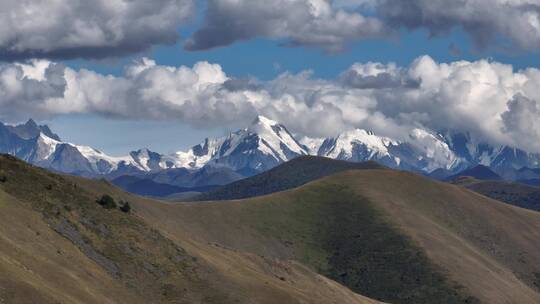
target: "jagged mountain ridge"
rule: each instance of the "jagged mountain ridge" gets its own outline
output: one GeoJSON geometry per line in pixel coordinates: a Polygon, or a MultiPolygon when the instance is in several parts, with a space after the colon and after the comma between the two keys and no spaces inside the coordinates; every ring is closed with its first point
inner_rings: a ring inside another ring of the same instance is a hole
{"type": "MultiPolygon", "coordinates": [[[[205,167],[211,166],[216,168],[208,171],[216,172],[222,167],[224,171],[234,171],[243,176],[252,175],[272,168],[279,164],[308,153],[305,149],[283,125],[260,116],[247,128],[217,139],[206,139],[203,143],[192,148],[185,152],[178,152],[171,155],[164,155],[145,149],[130,152],[127,156],[116,157],[110,156],[94,148],[64,142],[46,126],[39,126],[32,120],[18,126],[0,125],[0,152],[13,155],[33,164],[61,172],[85,176],[107,176],[114,177],[127,174],[134,175],[160,172],[169,170],[184,169],[191,171],[198,171],[205,167]]],[[[227,178],[224,182],[230,182],[227,178]]]]}
{"type": "Polygon", "coordinates": [[[242,129],[220,138],[207,138],[202,143],[187,150],[165,155],[143,149],[130,152],[127,156],[113,157],[90,147],[77,145],[65,142],[45,125],[40,126],[31,120],[24,124],[15,126],[0,124],[0,152],[13,155],[33,164],[61,172],[90,177],[102,176],[113,178],[124,175],[137,175],[149,177],[157,182],[173,183],[179,186],[189,183],[193,186],[198,185],[185,177],[201,171],[198,175],[210,174],[221,184],[266,171],[282,163],[303,155],[313,155],[354,162],[369,161],[376,161],[388,167],[427,173],[432,172],[438,169],[454,173],[476,165],[485,165],[507,179],[515,179],[522,167],[535,168],[540,167],[540,154],[534,154],[505,146],[495,147],[473,140],[469,135],[449,132],[443,134],[421,129],[413,129],[406,140],[399,140],[377,135],[372,132],[360,129],[346,131],[333,138],[317,138],[299,137],[291,133],[284,125],[263,116],[258,116],[249,127],[242,129]],[[214,177],[221,174],[227,177],[220,179],[214,177]]]}
{"type": "Polygon", "coordinates": [[[248,175],[265,171],[274,167],[279,164],[287,161],[299,156],[309,154],[305,147],[301,145],[287,129],[286,127],[279,123],[262,116],[258,116],[249,127],[235,132],[221,138],[215,139],[205,139],[204,142],[192,148],[185,152],[177,152],[173,156],[169,156],[177,168],[181,167],[185,168],[198,169],[207,165],[228,167],[248,175]]]}

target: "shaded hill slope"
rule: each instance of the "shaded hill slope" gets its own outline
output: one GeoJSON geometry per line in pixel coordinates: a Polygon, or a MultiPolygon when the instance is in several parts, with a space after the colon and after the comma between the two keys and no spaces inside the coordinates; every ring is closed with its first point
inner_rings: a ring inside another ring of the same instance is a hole
{"type": "Polygon", "coordinates": [[[370,162],[356,163],[315,156],[301,156],[258,175],[234,182],[202,194],[195,199],[202,201],[217,200],[224,200],[239,199],[258,196],[291,189],[302,185],[314,180],[340,172],[353,169],[380,169],[385,168],[375,162],[370,162]]]}
{"type": "Polygon", "coordinates": [[[520,183],[516,183],[504,181],[484,181],[471,178],[461,178],[454,181],[453,183],[467,188],[471,190],[491,198],[516,206],[537,211],[540,211],[540,188],[538,187],[520,183]]]}
{"type": "Polygon", "coordinates": [[[447,180],[454,180],[461,177],[472,177],[479,180],[502,180],[502,177],[500,176],[488,167],[486,166],[481,165],[477,165],[477,166],[470,168],[464,170],[458,173],[447,178],[447,180]]]}
{"type": "Polygon", "coordinates": [[[203,240],[240,251],[298,261],[364,295],[390,303],[516,303],[538,303],[540,299],[538,288],[540,284],[540,214],[495,201],[460,187],[435,181],[409,173],[390,170],[351,170],[313,182],[296,189],[246,200],[181,204],[152,204],[138,201],[139,212],[147,221],[174,238],[184,238],[186,234],[196,235],[203,240]]]}
{"type": "MultiPolygon", "coordinates": [[[[13,303],[277,303],[375,303],[324,277],[296,262],[231,250],[219,245],[194,240],[199,237],[193,234],[186,238],[170,237],[167,232],[154,229],[139,216],[140,205],[149,203],[159,206],[159,202],[142,199],[123,192],[106,182],[57,175],[28,165],[11,157],[0,156],[0,302],[13,303]],[[108,210],[95,202],[104,193],[112,195],[116,200],[129,199],[135,208],[126,214],[113,206],[108,210]]],[[[163,220],[174,220],[168,217],[163,220]]]]}

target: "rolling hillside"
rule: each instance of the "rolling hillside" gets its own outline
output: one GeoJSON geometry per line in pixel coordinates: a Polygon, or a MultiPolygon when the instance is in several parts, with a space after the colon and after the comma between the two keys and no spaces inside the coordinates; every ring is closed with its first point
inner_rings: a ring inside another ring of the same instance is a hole
{"type": "MultiPolygon", "coordinates": [[[[0,303],[277,303],[375,303],[293,261],[281,260],[228,249],[218,245],[195,241],[193,236],[181,239],[171,238],[165,232],[154,229],[140,217],[136,209],[126,213],[114,207],[107,209],[96,203],[96,199],[106,192],[118,199],[140,199],[124,193],[105,182],[56,175],[28,165],[9,156],[0,156],[0,303]]],[[[141,201],[131,201],[135,206],[147,201],[141,201]]]]}
{"type": "Polygon", "coordinates": [[[0,298],[6,301],[91,303],[375,303],[373,299],[389,303],[540,303],[540,213],[507,205],[454,185],[437,182],[409,173],[385,169],[351,170],[311,182],[295,189],[244,200],[188,203],[167,203],[128,194],[106,182],[54,175],[10,158],[0,157],[0,176],[6,176],[5,182],[0,182],[0,285],[0,298]],[[117,200],[129,200],[133,209],[126,214],[115,208],[106,210],[95,201],[105,192],[117,200]]]}
{"type": "Polygon", "coordinates": [[[460,187],[435,181],[409,173],[390,170],[352,170],[319,180],[296,189],[261,197],[237,201],[155,205],[148,202],[138,202],[137,207],[141,215],[156,227],[174,238],[182,239],[189,235],[243,252],[295,260],[343,284],[358,293],[390,303],[538,303],[540,299],[540,214],[495,201],[460,187]]]}
{"type": "Polygon", "coordinates": [[[282,191],[300,186],[314,180],[340,172],[353,169],[380,169],[384,167],[374,162],[356,163],[315,156],[301,156],[261,174],[232,183],[215,189],[196,197],[196,200],[202,201],[239,199],[258,196],[282,191]]]}

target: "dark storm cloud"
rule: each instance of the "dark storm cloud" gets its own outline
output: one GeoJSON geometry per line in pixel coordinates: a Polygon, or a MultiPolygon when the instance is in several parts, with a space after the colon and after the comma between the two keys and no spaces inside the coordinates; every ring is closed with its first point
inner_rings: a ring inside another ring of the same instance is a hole
{"type": "Polygon", "coordinates": [[[537,0],[458,0],[454,1],[440,0],[379,0],[376,5],[379,16],[391,27],[404,27],[410,29],[426,28],[433,35],[445,35],[455,28],[461,28],[470,35],[475,46],[479,49],[484,49],[491,46],[496,45],[512,50],[536,51],[540,50],[540,6],[537,0]]]}
{"type": "Polygon", "coordinates": [[[57,59],[118,57],[143,51],[154,45],[163,44],[174,44],[178,38],[177,28],[192,15],[194,4],[192,0],[135,0],[127,1],[121,0],[99,1],[74,0],[56,1],[37,1],[3,0],[0,9],[0,60],[11,61],[32,58],[53,58],[57,59]]]}
{"type": "Polygon", "coordinates": [[[376,37],[386,37],[389,33],[385,27],[378,19],[364,16],[356,12],[352,12],[332,6],[332,2],[328,0],[277,0],[273,1],[257,0],[209,0],[207,13],[203,25],[186,44],[185,48],[189,50],[202,50],[229,45],[235,42],[260,37],[285,40],[285,45],[296,46],[318,47],[330,52],[340,51],[349,43],[357,40],[376,37]]]}
{"type": "Polygon", "coordinates": [[[426,29],[433,36],[443,36],[458,28],[464,30],[470,36],[475,49],[482,50],[492,47],[511,52],[520,51],[540,51],[540,5],[537,0],[402,0],[369,0],[347,1],[317,0],[277,0],[273,1],[255,0],[209,0],[207,12],[203,24],[187,42],[184,47],[189,50],[203,50],[230,45],[238,41],[260,38],[276,39],[284,46],[304,46],[321,48],[328,52],[342,51],[349,44],[359,40],[373,38],[386,38],[403,28],[411,30],[426,29]]]}

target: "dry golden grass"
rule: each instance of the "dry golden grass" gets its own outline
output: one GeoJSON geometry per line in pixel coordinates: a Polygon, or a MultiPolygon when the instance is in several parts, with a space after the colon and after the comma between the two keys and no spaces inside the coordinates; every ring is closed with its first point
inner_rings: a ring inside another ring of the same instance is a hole
{"type": "MultiPolygon", "coordinates": [[[[108,221],[111,214],[141,231],[156,229],[164,240],[170,240],[195,260],[190,264],[197,272],[197,280],[177,274],[186,295],[158,297],[160,303],[378,303],[358,294],[357,286],[348,286],[357,293],[318,273],[331,273],[331,255],[326,238],[340,235],[340,229],[367,228],[373,227],[354,222],[355,216],[368,212],[364,220],[379,217],[378,225],[384,224],[382,233],[396,232],[412,244],[404,249],[414,252],[418,248],[428,261],[420,265],[443,275],[449,280],[433,286],[443,291],[454,288],[465,295],[470,295],[484,303],[540,303],[539,285],[540,271],[540,213],[529,211],[498,202],[457,186],[437,182],[409,173],[390,170],[361,170],[345,172],[313,182],[296,189],[251,199],[219,202],[171,203],[142,198],[124,192],[105,182],[64,176],[60,179],[40,169],[21,167],[14,175],[27,175],[36,179],[36,185],[0,186],[0,303],[146,303],[149,299],[140,296],[141,291],[112,276],[83,254],[78,247],[49,228],[42,214],[21,198],[33,190],[37,199],[50,177],[56,182],[74,185],[83,197],[97,197],[106,193],[116,198],[130,201],[134,209],[129,217],[109,211],[98,216],[99,220],[108,221]]],[[[161,259],[159,249],[142,247],[142,254],[161,259]]],[[[82,203],[88,212],[101,207],[92,201],[82,203]]],[[[121,233],[123,224],[106,223],[121,233]]],[[[156,282],[133,282],[142,286],[154,286],[156,282]]],[[[381,294],[379,290],[369,289],[368,293],[381,294]]],[[[412,303],[404,298],[394,303],[412,303]]],[[[384,282],[373,282],[374,286],[384,286],[384,282]]],[[[158,241],[166,247],[166,241],[158,241]]],[[[446,299],[460,299],[452,296],[446,299]]],[[[139,280],[149,280],[143,276],[139,280]]]]}
{"type": "MultiPolygon", "coordinates": [[[[296,262],[239,251],[208,242],[197,237],[172,234],[165,230],[155,232],[139,207],[147,204],[161,206],[160,202],[146,200],[124,193],[105,182],[55,175],[0,156],[0,171],[8,176],[8,182],[0,185],[0,303],[263,303],[267,304],[282,303],[379,303],[356,294],[296,262]],[[97,252],[117,265],[120,275],[112,275],[83,253],[80,246],[61,236],[48,226],[61,219],[69,220],[97,252]],[[112,194],[116,199],[128,199],[136,206],[134,212],[128,215],[116,210],[105,210],[93,200],[104,193],[112,194]],[[186,265],[187,269],[172,269],[169,253],[174,246],[179,248],[182,260],[181,265],[186,265]],[[100,227],[105,227],[103,232],[110,235],[101,239],[99,235],[79,224],[79,220],[90,220],[100,227]],[[118,237],[119,244],[134,245],[130,250],[117,247],[110,242],[111,235],[118,237]],[[154,275],[150,275],[144,265],[145,259],[154,275]]],[[[163,221],[174,221],[173,217],[168,217],[163,221]]]]}
{"type": "MultiPolygon", "coordinates": [[[[234,201],[175,204],[138,199],[134,199],[139,215],[156,227],[179,240],[192,239],[220,244],[240,251],[286,259],[298,259],[294,246],[289,245],[286,237],[273,236],[260,230],[255,222],[261,220],[261,214],[255,210],[271,205],[278,209],[296,203],[291,197],[299,197],[323,185],[347,186],[384,214],[386,220],[415,241],[425,252],[432,262],[441,267],[450,279],[462,285],[467,293],[486,303],[540,303],[537,276],[540,271],[540,213],[510,206],[459,187],[430,180],[410,173],[388,170],[363,170],[343,173],[314,182],[294,190],[251,199],[234,201]]],[[[280,215],[279,211],[268,216],[280,215]]]]}
{"type": "Polygon", "coordinates": [[[25,207],[24,203],[0,191],[0,303],[125,303],[144,303],[131,292],[112,278],[96,264],[90,260],[73,244],[49,228],[43,221],[40,214],[25,207]]]}

